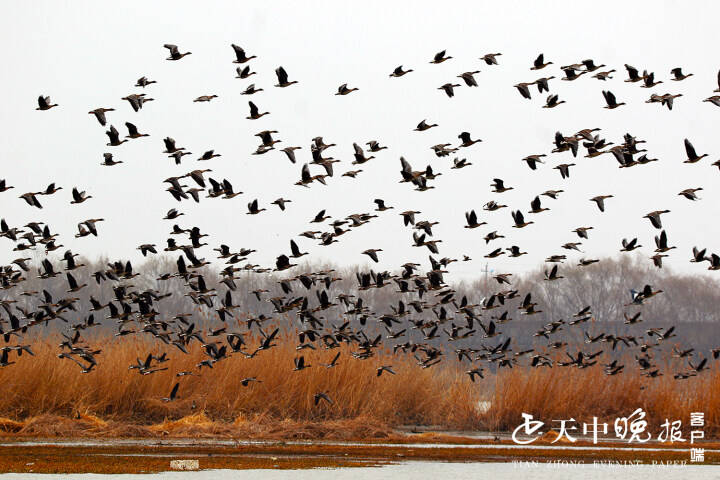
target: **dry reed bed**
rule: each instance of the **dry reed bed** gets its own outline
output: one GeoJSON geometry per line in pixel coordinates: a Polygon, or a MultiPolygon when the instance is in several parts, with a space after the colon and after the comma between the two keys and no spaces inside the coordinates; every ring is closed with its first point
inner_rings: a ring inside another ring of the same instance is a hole
{"type": "Polygon", "coordinates": [[[571,368],[533,369],[515,369],[511,372],[503,372],[498,376],[496,387],[491,399],[493,408],[484,417],[485,425],[492,430],[514,429],[520,422],[522,412],[530,413],[547,423],[554,419],[571,419],[590,422],[594,416],[606,421],[613,421],[618,417],[630,415],[638,407],[646,411],[651,430],[658,432],[662,423],[667,419],[682,421],[684,430],[688,430],[691,412],[703,412],[705,416],[705,433],[717,436],[720,432],[720,371],[714,369],[687,380],[675,380],[667,367],[661,367],[666,373],[660,378],[649,378],[642,376],[631,358],[624,358],[627,372],[614,376],[606,376],[600,368],[579,369],[571,368]]]}
{"type": "MultiPolygon", "coordinates": [[[[351,358],[351,348],[343,346],[337,367],[328,369],[321,365],[329,362],[338,350],[296,351],[289,338],[278,338],[278,346],[248,359],[238,353],[195,376],[175,377],[176,372],[190,370],[197,372],[195,365],[206,357],[196,342],[188,355],[146,339],[110,339],[91,341],[93,348],[102,348],[97,369],[84,375],[73,361],[56,358],[59,351],[56,340],[34,341],[34,357],[24,356],[14,365],[0,369],[0,432],[32,436],[228,436],[252,438],[294,438],[367,439],[393,436],[392,427],[405,424],[435,425],[450,429],[508,431],[519,425],[523,411],[547,422],[554,419],[590,420],[594,415],[609,421],[641,407],[648,412],[650,425],[658,428],[665,418],[680,419],[687,426],[691,410],[706,413],[706,435],[717,435],[720,404],[719,375],[715,369],[683,382],[668,376],[648,380],[633,370],[607,378],[599,368],[505,369],[476,383],[470,382],[449,351],[443,364],[427,369],[418,368],[412,356],[381,351],[368,361],[351,358]],[[145,376],[127,368],[139,358],[167,351],[172,361],[162,364],[170,369],[145,376]],[[312,368],[293,373],[293,358],[303,354],[312,368]],[[335,403],[314,405],[313,395],[320,391],[328,392],[335,403]],[[176,381],[181,382],[177,401],[162,402],[176,381]],[[392,365],[397,374],[377,377],[376,370],[379,365],[392,365]],[[482,398],[493,403],[487,412],[478,411],[477,404],[482,398]],[[240,382],[246,376],[261,379],[244,388],[240,382]]],[[[628,358],[628,369],[634,367],[628,358]]]]}
{"type": "MultiPolygon", "coordinates": [[[[350,357],[351,348],[342,347],[338,366],[328,369],[321,365],[329,362],[338,350],[296,351],[288,338],[278,338],[278,346],[248,359],[239,353],[199,372],[199,376],[175,377],[178,371],[198,371],[195,364],[207,358],[198,344],[194,342],[189,355],[144,339],[113,339],[90,342],[93,348],[101,348],[97,369],[85,375],[74,362],[57,358],[57,341],[33,342],[34,357],[24,356],[15,364],[0,370],[0,381],[4,393],[0,398],[0,429],[41,435],[44,428],[50,429],[49,434],[62,435],[67,425],[52,428],[50,416],[66,417],[90,425],[83,428],[97,433],[118,429],[120,424],[140,426],[157,425],[148,430],[191,434],[197,430],[219,435],[236,431],[272,434],[276,431],[303,431],[302,436],[318,437],[328,430],[357,429],[356,437],[386,435],[392,425],[415,423],[468,427],[476,420],[474,407],[478,389],[460,372],[437,368],[421,370],[411,357],[380,352],[368,361],[350,357]],[[127,368],[151,352],[157,354],[166,350],[172,361],[159,365],[169,370],[145,376],[127,368]],[[313,367],[293,373],[293,358],[302,354],[313,367]],[[168,403],[162,402],[176,381],[181,382],[177,400],[168,403]],[[314,406],[314,393],[327,392],[334,402],[314,406]],[[392,365],[397,375],[384,374],[378,378],[375,371],[379,365],[392,365]],[[262,382],[252,382],[245,388],[240,381],[247,377],[256,377],[262,382]]],[[[254,345],[258,339],[247,339],[254,345]]]]}

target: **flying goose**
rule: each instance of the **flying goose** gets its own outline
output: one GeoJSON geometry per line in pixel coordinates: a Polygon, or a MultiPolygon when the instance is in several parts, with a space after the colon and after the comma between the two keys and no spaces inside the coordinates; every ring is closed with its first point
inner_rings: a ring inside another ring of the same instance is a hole
{"type": "Polygon", "coordinates": [[[341,176],[346,177],[352,178],[356,178],[359,173],[363,172],[362,168],[358,170],[351,170],[343,173],[341,176]]]}
{"type": "Polygon", "coordinates": [[[693,146],[690,141],[686,138],[684,142],[686,153],[688,158],[683,163],[695,163],[708,155],[704,154],[698,156],[693,146]]]}
{"type": "Polygon", "coordinates": [[[643,88],[651,88],[655,86],[660,83],[664,83],[661,81],[654,82],[654,72],[648,73],[645,70],[643,73],[643,85],[640,86],[643,88]]]}
{"type": "Polygon", "coordinates": [[[132,94],[122,98],[122,100],[126,100],[131,106],[134,111],[137,112],[140,110],[145,102],[153,101],[155,99],[147,97],[145,94],[132,94]]]}
{"type": "Polygon", "coordinates": [[[292,202],[292,200],[285,199],[281,197],[270,203],[277,205],[283,212],[285,210],[285,206],[287,202],[288,203],[292,202]]]}
{"type": "Polygon", "coordinates": [[[703,100],[703,102],[709,102],[716,106],[720,107],[720,96],[716,95],[714,95],[703,100]]]}
{"type": "Polygon", "coordinates": [[[381,249],[368,249],[364,251],[361,253],[367,255],[376,263],[378,263],[378,259],[377,252],[379,252],[384,251],[381,249]]]}
{"type": "Polygon", "coordinates": [[[524,217],[521,211],[519,210],[518,210],[514,212],[511,212],[514,223],[513,228],[522,228],[531,224],[535,222],[531,221],[527,222],[524,221],[524,217]]]}
{"type": "Polygon", "coordinates": [[[40,192],[39,193],[39,194],[46,195],[51,195],[64,188],[62,187],[57,187],[55,183],[53,182],[48,185],[44,191],[40,192]]]}
{"type": "Polygon", "coordinates": [[[161,399],[165,402],[169,402],[173,401],[177,398],[177,394],[179,387],[179,382],[177,382],[173,387],[168,397],[161,399]]]}
{"type": "Polygon", "coordinates": [[[537,164],[540,163],[544,164],[545,162],[541,160],[542,157],[546,157],[546,154],[536,154],[534,155],[529,155],[522,159],[520,160],[527,162],[528,167],[532,170],[536,170],[537,168],[537,164]]]}
{"type": "Polygon", "coordinates": [[[345,83],[346,84],[342,84],[339,86],[335,95],[347,95],[355,91],[360,90],[357,88],[348,88],[347,84],[345,83]]]}
{"type": "Polygon", "coordinates": [[[553,64],[553,62],[544,62],[544,54],[542,53],[541,52],[535,60],[534,59],[533,66],[529,69],[534,70],[538,70],[542,69],[551,64],[553,64]]]}
{"type": "Polygon", "coordinates": [[[666,252],[677,247],[673,246],[668,248],[667,235],[665,231],[666,230],[662,230],[660,235],[654,237],[656,246],[655,252],[662,253],[666,252]]]}
{"type": "Polygon", "coordinates": [[[93,110],[88,112],[88,114],[94,115],[96,119],[97,119],[101,126],[105,126],[106,124],[106,118],[105,113],[108,112],[116,110],[113,108],[97,108],[93,110]]]}
{"type": "Polygon", "coordinates": [[[298,83],[297,81],[288,81],[288,75],[285,69],[281,66],[274,70],[278,79],[278,83],[274,86],[283,88],[298,83]]]}
{"type": "Polygon", "coordinates": [[[158,253],[156,249],[155,248],[156,244],[143,244],[136,248],[140,250],[143,257],[146,257],[148,252],[151,253],[156,254],[158,253]]]}
{"type": "Polygon", "coordinates": [[[42,96],[42,95],[38,97],[38,106],[35,110],[48,110],[59,105],[55,104],[52,104],[49,96],[42,96]]]}
{"type": "Polygon", "coordinates": [[[642,245],[637,244],[637,238],[635,238],[630,241],[626,240],[628,239],[623,238],[621,243],[622,243],[623,248],[619,251],[624,252],[629,252],[635,249],[642,247],[642,245]]]}
{"type": "Polygon", "coordinates": [[[558,95],[550,95],[547,97],[546,104],[542,106],[544,107],[542,108],[553,108],[563,103],[567,103],[563,100],[559,100],[559,99],[558,95]]]}
{"type": "Polygon", "coordinates": [[[210,169],[196,169],[186,174],[185,176],[189,176],[192,180],[196,182],[196,184],[203,188],[207,187],[206,186],[204,177],[204,173],[213,171],[210,169]]]}
{"type": "Polygon", "coordinates": [[[701,198],[696,195],[696,192],[703,190],[702,186],[697,188],[689,188],[684,190],[679,193],[678,194],[678,195],[683,196],[689,200],[693,201],[697,201],[701,198]]]}
{"type": "Polygon", "coordinates": [[[321,400],[323,400],[329,404],[333,404],[332,400],[327,393],[323,392],[318,392],[314,394],[314,405],[317,407],[321,400]]]}
{"type": "Polygon", "coordinates": [[[135,138],[146,137],[150,135],[148,134],[142,134],[140,133],[135,125],[129,122],[125,122],[125,125],[128,130],[128,134],[125,138],[137,139],[135,138]]]}
{"type": "Polygon", "coordinates": [[[353,143],[354,153],[354,160],[352,163],[353,165],[362,164],[374,158],[374,156],[370,156],[366,157],[364,152],[361,146],[356,143],[353,143]]]}
{"type": "Polygon", "coordinates": [[[87,286],[87,284],[83,284],[81,285],[79,284],[71,273],[66,273],[66,277],[68,282],[69,288],[69,290],[67,290],[67,293],[72,293],[77,292],[83,288],[87,286]]]}
{"type": "Polygon", "coordinates": [[[7,185],[6,179],[0,179],[0,193],[4,192],[10,189],[15,188],[14,186],[7,185]]]}
{"type": "Polygon", "coordinates": [[[540,213],[544,211],[550,210],[549,208],[545,208],[541,207],[541,201],[538,195],[531,202],[531,210],[527,213],[540,213]]]}
{"type": "Polygon", "coordinates": [[[515,85],[514,86],[525,99],[531,99],[531,93],[529,88],[530,86],[535,84],[537,82],[524,83],[522,82],[515,85]]]}
{"type": "MultiPolygon", "coordinates": [[[[467,167],[472,165],[472,163],[467,161],[467,159],[463,158],[464,159],[460,159],[456,157],[456,158],[453,159],[453,165],[450,169],[459,169],[467,167]]],[[[442,175],[442,173],[438,173],[433,176],[437,176],[442,175]]],[[[425,178],[431,178],[427,175],[425,175],[425,178]]],[[[429,169],[432,167],[428,166],[427,168],[429,169]]]]}
{"type": "Polygon", "coordinates": [[[599,80],[606,81],[606,80],[614,78],[610,75],[616,71],[616,70],[612,69],[612,70],[600,72],[599,72],[591,77],[596,78],[599,80]]]}
{"type": "Polygon", "coordinates": [[[585,66],[586,71],[591,72],[592,72],[598,69],[606,66],[605,64],[597,65],[595,65],[593,60],[591,59],[586,59],[581,62],[581,64],[585,66]]]}
{"type": "Polygon", "coordinates": [[[498,65],[496,58],[497,56],[501,56],[503,54],[501,53],[492,53],[490,54],[486,54],[482,57],[480,57],[480,60],[484,60],[487,65],[498,65]]]}
{"type": "MultiPolygon", "coordinates": [[[[193,153],[191,152],[187,152],[178,150],[178,151],[172,153],[172,154],[168,155],[168,158],[172,158],[176,161],[175,162],[176,165],[180,165],[182,160],[182,157],[186,155],[190,155],[193,153]]],[[[196,202],[198,201],[196,198],[196,202]]]]}
{"type": "Polygon", "coordinates": [[[569,170],[571,166],[575,166],[574,162],[569,164],[560,164],[552,168],[559,170],[560,174],[563,179],[568,178],[569,178],[569,170]]]}
{"type": "Polygon", "coordinates": [[[657,229],[662,229],[662,224],[661,220],[660,215],[666,213],[670,213],[670,210],[660,210],[658,211],[654,211],[647,214],[642,218],[648,218],[653,226],[657,229]]]}
{"type": "Polygon", "coordinates": [[[606,102],[606,106],[603,108],[610,109],[614,109],[620,106],[625,105],[625,103],[618,103],[615,96],[612,92],[608,90],[608,91],[603,90],[602,93],[604,97],[606,102]]]}
{"type": "Polygon", "coordinates": [[[326,175],[319,175],[311,176],[310,173],[309,166],[306,162],[303,166],[301,170],[301,177],[300,181],[296,182],[295,185],[304,186],[309,189],[308,185],[314,181],[318,181],[323,184],[326,184],[324,179],[326,175]]]}
{"type": "Polygon", "coordinates": [[[261,88],[255,88],[255,84],[250,84],[244,91],[239,94],[244,95],[251,95],[261,91],[265,90],[261,88]]]}
{"type": "Polygon", "coordinates": [[[296,266],[296,264],[292,264],[289,262],[289,258],[285,255],[281,255],[277,257],[276,262],[276,267],[275,271],[279,271],[286,270],[292,267],[296,266]]]}
{"type": "Polygon", "coordinates": [[[465,72],[462,74],[457,76],[457,78],[462,78],[465,83],[468,87],[478,87],[477,81],[475,80],[474,75],[475,74],[480,73],[480,71],[467,71],[469,72],[465,72]]]}
{"type": "Polygon", "coordinates": [[[587,235],[588,230],[592,230],[594,228],[592,227],[579,227],[572,231],[575,233],[577,233],[578,237],[583,238],[587,240],[588,238],[588,233],[587,235]]]}
{"type": "Polygon", "coordinates": [[[128,141],[128,140],[125,139],[121,140],[119,138],[119,133],[116,128],[112,125],[111,124],[110,129],[111,130],[106,131],[106,133],[110,139],[110,143],[107,144],[107,146],[118,146],[128,141]]]}
{"type": "Polygon", "coordinates": [[[438,64],[443,62],[452,58],[454,58],[450,56],[446,56],[446,50],[442,50],[434,55],[433,59],[430,63],[438,64]]]}
{"type": "Polygon", "coordinates": [[[183,147],[176,147],[176,142],[173,138],[169,137],[166,137],[163,141],[166,149],[162,152],[165,153],[173,153],[176,151],[181,150],[185,150],[185,148],[183,147]]]}
{"type": "Polygon", "coordinates": [[[183,57],[191,54],[191,52],[180,53],[178,47],[172,44],[164,44],[164,48],[169,49],[169,57],[165,60],[176,61],[182,59],[183,57]]]}
{"type": "Polygon", "coordinates": [[[287,147],[280,150],[281,151],[286,154],[286,155],[291,162],[292,164],[296,163],[296,157],[294,151],[302,148],[303,147],[294,146],[290,146],[292,147],[287,147]]]}
{"type": "Polygon", "coordinates": [[[193,102],[209,102],[215,98],[218,98],[218,96],[213,94],[209,95],[203,95],[198,97],[193,100],[193,102]]]}
{"type": "Polygon", "coordinates": [[[465,212],[465,216],[467,224],[464,228],[473,229],[487,224],[487,222],[482,222],[478,223],[477,216],[474,209],[468,212],[465,212]]]}
{"type": "Polygon", "coordinates": [[[413,72],[413,69],[403,70],[403,65],[399,65],[401,66],[396,67],[393,71],[389,76],[398,78],[403,76],[408,73],[413,72]]]}
{"type": "Polygon", "coordinates": [[[709,260],[705,255],[706,253],[706,249],[701,249],[701,250],[694,246],[692,250],[693,256],[693,258],[689,261],[695,263],[699,263],[704,261],[709,260]]]}
{"type": "Polygon", "coordinates": [[[237,75],[235,78],[245,79],[252,75],[256,75],[256,72],[251,72],[250,69],[250,65],[243,67],[237,67],[236,70],[237,75]]]}
{"type": "Polygon", "coordinates": [[[509,256],[512,257],[519,257],[523,255],[527,254],[527,252],[521,251],[520,247],[514,245],[505,249],[510,252],[509,256]]]}
{"type": "Polygon", "coordinates": [[[136,82],[135,86],[144,88],[150,85],[151,84],[157,83],[157,81],[151,80],[150,80],[145,76],[139,78],[136,82]]]}
{"type": "Polygon", "coordinates": [[[653,259],[653,264],[658,268],[662,268],[662,258],[664,257],[668,257],[668,255],[658,254],[652,255],[654,256],[649,257],[652,261],[653,259]]]}
{"type": "Polygon", "coordinates": [[[513,187],[506,187],[503,180],[498,178],[493,178],[493,183],[489,186],[493,187],[493,192],[496,193],[502,193],[513,189],[513,187]]]}
{"type": "Polygon", "coordinates": [[[113,154],[111,153],[103,153],[103,162],[99,165],[103,165],[107,167],[111,167],[118,164],[124,162],[121,160],[113,160],[113,154]]]}
{"type": "Polygon", "coordinates": [[[386,146],[381,146],[378,141],[374,140],[370,140],[372,141],[366,142],[366,146],[367,144],[369,148],[369,151],[374,153],[389,148],[386,146]]]}
{"type": "Polygon", "coordinates": [[[565,75],[561,80],[568,81],[573,81],[579,78],[588,72],[587,70],[583,70],[578,73],[577,71],[579,67],[577,68],[574,66],[567,66],[562,68],[562,70],[565,75]]]}
{"type": "Polygon", "coordinates": [[[537,87],[539,93],[543,93],[543,91],[548,92],[549,92],[549,81],[555,78],[554,76],[549,76],[551,77],[543,77],[536,80],[535,83],[537,87]]]}
{"type": "Polygon", "coordinates": [[[713,253],[710,258],[709,261],[710,261],[710,265],[707,270],[720,270],[720,258],[717,254],[713,253]]]}
{"type": "Polygon", "coordinates": [[[248,212],[245,214],[251,215],[255,215],[260,213],[261,212],[267,210],[264,208],[258,208],[258,199],[254,199],[252,202],[248,203],[248,212]]]}
{"type": "Polygon", "coordinates": [[[556,263],[549,272],[546,269],[544,273],[545,275],[545,280],[550,281],[558,280],[564,278],[563,276],[558,275],[558,266],[556,263]]]}
{"type": "Polygon", "coordinates": [[[600,211],[603,212],[605,211],[605,207],[604,203],[605,199],[612,198],[613,198],[613,195],[602,195],[591,198],[590,200],[596,203],[600,211]]]}
{"type": "Polygon", "coordinates": [[[643,77],[640,76],[639,73],[638,69],[627,64],[625,64],[625,67],[627,71],[628,75],[628,79],[625,80],[625,82],[629,82],[633,83],[638,82],[643,80],[643,77]]]}
{"type": "Polygon", "coordinates": [[[168,211],[166,215],[166,216],[162,218],[166,220],[171,220],[176,218],[184,214],[173,208],[169,210],[168,211]]]}
{"type": "Polygon", "coordinates": [[[417,126],[414,130],[415,131],[424,131],[429,129],[433,127],[437,127],[438,125],[437,124],[433,124],[429,125],[427,124],[425,119],[424,118],[417,126]]]}
{"type": "Polygon", "coordinates": [[[246,56],[244,49],[237,45],[231,43],[231,47],[232,47],[237,58],[231,63],[238,63],[240,64],[248,62],[249,60],[257,58],[256,56],[246,56]]]}
{"type": "Polygon", "coordinates": [[[544,192],[540,195],[548,196],[550,198],[554,199],[554,200],[558,198],[559,194],[564,192],[564,190],[548,190],[544,192]]]}
{"type": "Polygon", "coordinates": [[[290,255],[294,258],[299,258],[303,256],[309,254],[306,252],[301,252],[298,246],[295,241],[291,239],[290,244],[292,255],[290,255]]]}
{"type": "Polygon", "coordinates": [[[78,191],[77,187],[73,187],[72,194],[73,200],[69,203],[74,204],[78,204],[82,203],[91,198],[94,198],[90,195],[86,195],[86,191],[78,191]]]}
{"type": "Polygon", "coordinates": [[[483,205],[483,210],[490,211],[495,211],[501,208],[505,208],[508,206],[499,204],[494,201],[490,201],[483,205]]]}
{"type": "Polygon", "coordinates": [[[199,161],[207,161],[213,159],[211,158],[216,158],[221,156],[221,154],[216,154],[213,150],[209,150],[205,152],[204,152],[202,156],[197,159],[199,161]]]}
{"type": "Polygon", "coordinates": [[[461,132],[458,136],[458,137],[462,142],[463,143],[459,146],[462,147],[468,147],[473,145],[474,144],[482,141],[481,139],[473,140],[472,141],[471,136],[469,132],[461,132]]]}
{"type": "Polygon", "coordinates": [[[295,367],[292,371],[300,371],[307,368],[311,367],[311,365],[305,363],[305,361],[304,356],[301,356],[294,358],[294,363],[295,367]]]}
{"type": "Polygon", "coordinates": [[[445,84],[439,87],[438,86],[438,90],[443,90],[446,94],[450,98],[454,96],[454,88],[462,86],[459,84],[445,83],[445,84]]]}

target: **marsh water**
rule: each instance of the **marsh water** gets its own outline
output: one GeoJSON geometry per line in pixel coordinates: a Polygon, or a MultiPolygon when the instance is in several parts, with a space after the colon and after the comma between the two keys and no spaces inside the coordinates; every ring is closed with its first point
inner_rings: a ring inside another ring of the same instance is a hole
{"type": "MultiPolygon", "coordinates": [[[[582,478],[588,480],[604,479],[621,475],[624,480],[646,479],[653,475],[662,475],[663,480],[720,480],[720,466],[682,465],[630,465],[584,464],[476,463],[414,462],[404,462],[380,467],[340,468],[332,468],[301,470],[210,470],[195,472],[165,472],[153,474],[141,474],[133,475],[73,474],[71,478],[81,480],[227,480],[245,478],[257,480],[340,480],[362,478],[404,480],[413,480],[427,478],[452,478],[456,480],[487,478],[498,478],[512,480],[524,480],[528,478],[535,480],[558,480],[582,478]]],[[[2,474],[0,478],[5,479],[51,480],[70,478],[66,475],[50,474],[2,474]]]]}

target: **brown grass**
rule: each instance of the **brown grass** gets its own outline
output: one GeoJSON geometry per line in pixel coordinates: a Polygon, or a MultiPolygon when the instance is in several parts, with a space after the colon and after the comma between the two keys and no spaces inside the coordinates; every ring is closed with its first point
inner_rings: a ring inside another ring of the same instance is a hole
{"type": "Polygon", "coordinates": [[[172,347],[163,347],[172,360],[164,364],[169,370],[145,376],[127,368],[149,352],[161,353],[156,344],[139,339],[110,340],[105,342],[92,342],[93,348],[102,348],[96,370],[84,375],[72,361],[57,358],[57,342],[41,341],[33,343],[34,357],[23,356],[15,365],[0,369],[0,380],[4,393],[0,398],[1,431],[35,435],[60,435],[77,434],[79,429],[89,434],[130,434],[140,426],[145,434],[202,435],[221,435],[233,432],[274,436],[280,433],[299,437],[338,436],[333,431],[350,430],[354,438],[387,435],[393,425],[417,423],[465,428],[477,426],[474,407],[479,391],[461,372],[444,368],[419,369],[411,357],[381,353],[367,361],[351,358],[349,348],[343,347],[338,365],[330,370],[324,367],[338,351],[303,350],[299,354],[287,339],[278,339],[278,346],[248,359],[238,353],[218,363],[211,369],[203,368],[199,376],[175,377],[178,371],[198,371],[195,365],[206,357],[197,342],[186,356],[172,347]],[[293,359],[301,353],[313,367],[293,373],[293,359]],[[314,393],[327,392],[334,404],[314,406],[314,393]],[[180,382],[178,397],[174,402],[162,402],[176,381],[180,382]],[[379,365],[392,365],[397,375],[384,374],[378,378],[375,371],[379,365]],[[243,387],[240,382],[244,377],[256,377],[262,381],[243,387]],[[68,418],[69,422],[58,422],[56,417],[68,418]]]}
{"type": "Polygon", "coordinates": [[[57,341],[51,340],[33,342],[34,357],[24,356],[14,365],[0,369],[0,432],[9,435],[40,436],[222,436],[277,439],[289,438],[350,440],[396,437],[392,427],[410,424],[432,425],[449,429],[507,431],[516,428],[524,411],[546,422],[556,419],[591,420],[594,415],[609,422],[641,406],[648,413],[650,424],[656,431],[665,419],[681,419],[686,426],[692,410],[706,413],[706,436],[717,435],[720,410],[720,374],[716,369],[685,381],[675,381],[670,375],[655,379],[643,378],[627,360],[629,371],[615,377],[606,377],[599,368],[506,369],[472,384],[449,353],[444,363],[428,369],[419,368],[412,357],[381,352],[369,360],[352,359],[349,348],[343,346],[338,366],[330,369],[323,367],[338,350],[301,351],[312,368],[293,373],[293,358],[299,354],[288,339],[278,339],[279,346],[249,359],[237,354],[201,371],[201,376],[175,377],[176,371],[197,370],[195,364],[206,357],[196,343],[187,356],[171,347],[161,347],[145,339],[113,339],[92,342],[93,347],[103,348],[96,371],[83,375],[75,363],[57,357],[57,341]],[[168,371],[143,376],[127,367],[150,353],[169,352],[168,371]],[[317,391],[328,392],[334,403],[315,406],[312,398],[317,391]],[[181,383],[177,401],[166,403],[162,401],[177,380],[181,383]],[[398,375],[375,376],[377,366],[391,364],[398,375]],[[481,398],[493,402],[490,410],[482,414],[475,406],[481,398]],[[239,382],[246,377],[256,377],[263,381],[244,388],[239,382]]]}
{"type": "MultiPolygon", "coordinates": [[[[600,368],[580,369],[555,367],[551,369],[515,369],[503,372],[497,378],[497,383],[492,399],[492,407],[483,418],[491,430],[512,430],[520,423],[522,411],[548,423],[551,419],[567,419],[574,418],[579,422],[592,422],[593,415],[604,421],[630,415],[636,408],[641,408],[646,412],[651,430],[659,431],[659,427],[666,419],[681,420],[686,431],[689,424],[691,412],[705,412],[705,434],[720,434],[720,372],[716,369],[686,380],[675,380],[670,373],[658,378],[645,378],[635,369],[616,376],[607,377],[600,368]]],[[[626,369],[635,367],[631,359],[625,359],[626,369]]]]}

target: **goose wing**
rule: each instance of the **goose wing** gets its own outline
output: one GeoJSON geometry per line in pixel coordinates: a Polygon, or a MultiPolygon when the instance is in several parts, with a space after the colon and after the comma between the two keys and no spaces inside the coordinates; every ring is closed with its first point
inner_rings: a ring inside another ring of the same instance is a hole
{"type": "Polygon", "coordinates": [[[538,68],[542,66],[544,63],[544,54],[542,53],[538,55],[534,62],[534,67],[538,68]]]}
{"type": "Polygon", "coordinates": [[[287,83],[288,79],[288,75],[284,68],[281,66],[275,70],[278,79],[278,83],[282,85],[283,84],[287,83]]]}

